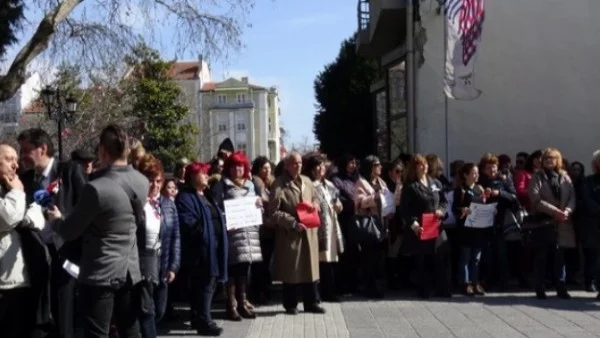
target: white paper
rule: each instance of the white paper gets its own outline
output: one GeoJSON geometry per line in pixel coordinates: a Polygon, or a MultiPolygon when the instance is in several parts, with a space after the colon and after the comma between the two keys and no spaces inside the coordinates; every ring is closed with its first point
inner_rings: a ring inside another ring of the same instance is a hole
{"type": "Polygon", "coordinates": [[[76,279],[78,278],[80,270],[79,266],[73,263],[68,260],[65,260],[64,264],[63,262],[63,269],[70,275],[76,279]]]}
{"type": "Polygon", "coordinates": [[[469,207],[471,213],[467,217],[465,223],[465,227],[478,228],[488,228],[493,226],[496,210],[497,203],[485,204],[475,203],[471,203],[469,207]]]}
{"type": "Polygon", "coordinates": [[[396,210],[396,206],[395,201],[394,194],[388,190],[384,190],[381,194],[382,212],[382,217],[385,217],[391,214],[394,214],[396,210]]]}
{"type": "Polygon", "coordinates": [[[244,197],[226,200],[224,202],[227,231],[262,224],[262,209],[257,206],[257,196],[251,196],[249,197],[244,197]]]}

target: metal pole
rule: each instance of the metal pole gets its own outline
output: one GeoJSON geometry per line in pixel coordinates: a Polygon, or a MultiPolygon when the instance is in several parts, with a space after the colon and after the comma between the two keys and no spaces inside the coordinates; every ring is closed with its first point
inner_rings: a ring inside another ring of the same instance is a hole
{"type": "Polygon", "coordinates": [[[415,96],[414,79],[415,75],[414,70],[414,13],[413,0],[407,0],[406,17],[406,51],[407,51],[405,64],[406,82],[407,132],[409,147],[409,153],[414,154],[417,150],[415,142],[416,139],[415,134],[415,96]]]}
{"type": "Polygon", "coordinates": [[[57,114],[58,138],[58,155],[59,161],[63,161],[63,149],[62,138],[63,122],[62,111],[58,111],[57,114]]]}
{"type": "MultiPolygon", "coordinates": [[[[444,97],[444,104],[445,126],[445,160],[447,171],[447,175],[451,174],[450,173],[450,162],[449,139],[449,100],[446,94],[444,89],[442,89],[444,97]]],[[[445,14],[444,14],[443,34],[444,40],[444,52],[443,65],[442,69],[444,78],[446,75],[446,70],[447,52],[446,54],[447,46],[447,24],[445,14]]]]}

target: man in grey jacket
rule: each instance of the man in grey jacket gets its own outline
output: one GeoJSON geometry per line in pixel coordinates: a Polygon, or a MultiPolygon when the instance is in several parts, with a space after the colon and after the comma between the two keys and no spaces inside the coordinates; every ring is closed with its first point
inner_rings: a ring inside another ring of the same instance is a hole
{"type": "Polygon", "coordinates": [[[128,142],[126,134],[122,128],[112,125],[105,128],[100,135],[99,159],[108,165],[100,175],[85,186],[74,210],[63,220],[60,211],[55,208],[49,211],[49,218],[55,221],[54,230],[67,241],[83,236],[83,248],[78,279],[81,284],[81,292],[84,321],[84,337],[108,337],[111,319],[114,314],[120,338],[140,337],[139,325],[137,321],[138,310],[133,287],[141,280],[136,237],[137,223],[132,200],[145,206],[149,187],[148,179],[127,164],[128,142]]]}

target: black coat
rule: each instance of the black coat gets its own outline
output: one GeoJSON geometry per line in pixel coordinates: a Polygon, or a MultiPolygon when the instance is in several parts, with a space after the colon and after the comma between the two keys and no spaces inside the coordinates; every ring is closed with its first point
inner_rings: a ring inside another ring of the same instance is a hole
{"type": "MultiPolygon", "coordinates": [[[[421,225],[423,214],[436,212],[438,210],[446,211],[447,204],[442,185],[438,180],[428,177],[428,187],[418,181],[413,182],[403,187],[401,198],[401,214],[404,221],[405,233],[402,251],[407,254],[424,255],[433,255],[436,251],[436,242],[439,246],[439,240],[434,239],[430,240],[421,240],[410,228],[415,220],[421,225]]],[[[444,231],[440,226],[440,239],[446,236],[444,231]]]]}
{"type": "MultiPolygon", "coordinates": [[[[59,162],[55,159],[49,174],[49,181],[52,182],[60,178],[61,182],[60,188],[54,199],[54,203],[64,215],[70,214],[79,199],[80,194],[83,187],[86,183],[86,177],[81,167],[71,161],[59,162]]],[[[38,190],[43,188],[35,180],[35,171],[32,169],[23,173],[20,177],[23,183],[25,190],[28,204],[33,203],[33,194],[38,190]]],[[[81,240],[79,239],[64,244],[60,251],[60,256],[68,259],[73,262],[78,262],[81,255],[81,240]]]]}
{"type": "Polygon", "coordinates": [[[28,271],[33,295],[33,303],[36,308],[34,325],[31,336],[33,338],[47,337],[52,330],[53,322],[51,311],[50,284],[49,282],[51,269],[51,259],[47,248],[39,235],[39,231],[31,228],[17,227],[16,230],[20,235],[22,251],[25,265],[28,271]]]}

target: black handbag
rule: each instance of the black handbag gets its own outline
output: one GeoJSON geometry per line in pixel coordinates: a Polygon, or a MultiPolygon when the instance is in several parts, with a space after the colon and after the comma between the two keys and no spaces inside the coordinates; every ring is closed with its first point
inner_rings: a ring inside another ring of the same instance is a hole
{"type": "Polygon", "coordinates": [[[372,215],[355,215],[350,225],[348,233],[349,240],[356,243],[367,242],[382,242],[386,237],[385,230],[380,217],[372,215]]]}

